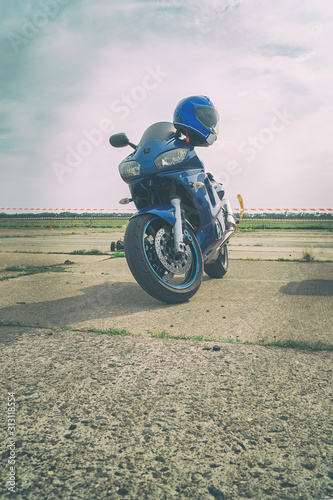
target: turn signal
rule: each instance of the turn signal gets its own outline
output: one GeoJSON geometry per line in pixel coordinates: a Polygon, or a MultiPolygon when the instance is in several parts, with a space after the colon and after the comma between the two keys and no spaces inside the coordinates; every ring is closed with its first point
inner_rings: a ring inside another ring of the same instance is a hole
{"type": "Polygon", "coordinates": [[[191,189],[199,189],[204,187],[206,185],[202,182],[194,182],[189,183],[190,190],[191,189]]]}

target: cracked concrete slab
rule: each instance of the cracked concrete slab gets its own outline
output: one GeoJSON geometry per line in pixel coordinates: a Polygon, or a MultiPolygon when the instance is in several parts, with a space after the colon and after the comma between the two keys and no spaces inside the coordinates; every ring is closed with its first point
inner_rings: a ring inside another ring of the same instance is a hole
{"type": "MultiPolygon", "coordinates": [[[[66,498],[79,499],[119,498],[138,499],[220,499],[235,500],[240,498],[281,499],[324,499],[333,495],[332,456],[332,355],[327,352],[301,352],[297,350],[228,344],[152,339],[147,337],[113,336],[86,332],[10,327],[1,327],[1,402],[3,423],[0,428],[0,441],[5,445],[14,440],[16,453],[16,498],[25,500],[66,498]],[[5,418],[8,392],[14,392],[16,407],[14,437],[9,438],[5,418]]],[[[11,498],[12,493],[7,490],[8,458],[9,450],[4,446],[1,453],[0,489],[2,498],[11,498]]]]}

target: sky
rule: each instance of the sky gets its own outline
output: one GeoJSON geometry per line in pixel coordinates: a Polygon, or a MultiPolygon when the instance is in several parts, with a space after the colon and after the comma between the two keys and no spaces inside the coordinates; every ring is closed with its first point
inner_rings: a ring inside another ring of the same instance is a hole
{"type": "Polygon", "coordinates": [[[197,154],[217,180],[222,182],[233,207],[238,207],[237,194],[241,193],[247,208],[331,208],[333,181],[333,8],[331,0],[190,0],[141,0],[117,2],[113,0],[0,0],[1,21],[0,42],[0,207],[95,208],[120,209],[118,200],[129,195],[128,187],[119,177],[118,164],[132,149],[112,149],[107,140],[112,133],[125,132],[133,143],[137,142],[146,128],[154,122],[172,120],[174,110],[179,100],[192,95],[208,95],[220,113],[219,139],[210,148],[197,148],[197,154]]]}

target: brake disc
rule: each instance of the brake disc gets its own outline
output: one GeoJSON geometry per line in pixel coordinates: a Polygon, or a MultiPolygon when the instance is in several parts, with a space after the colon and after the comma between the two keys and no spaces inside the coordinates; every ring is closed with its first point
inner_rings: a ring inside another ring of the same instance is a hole
{"type": "Polygon", "coordinates": [[[190,269],[192,262],[192,255],[191,250],[189,245],[184,244],[184,250],[181,254],[176,254],[173,247],[173,239],[170,233],[166,232],[164,228],[162,228],[156,233],[155,240],[155,246],[156,252],[160,261],[167,270],[172,273],[176,275],[184,274],[190,269]]]}

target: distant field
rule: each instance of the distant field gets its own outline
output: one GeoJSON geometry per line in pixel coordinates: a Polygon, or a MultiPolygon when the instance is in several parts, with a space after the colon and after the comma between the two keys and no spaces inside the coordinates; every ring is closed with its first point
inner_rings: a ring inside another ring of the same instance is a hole
{"type": "Polygon", "coordinates": [[[240,222],[239,227],[240,231],[249,231],[257,229],[316,229],[333,230],[333,219],[329,221],[317,221],[305,220],[301,221],[289,220],[282,221],[274,220],[262,220],[258,219],[256,220],[244,219],[240,222]]]}
{"type": "MultiPolygon", "coordinates": [[[[115,219],[76,219],[60,220],[55,218],[45,219],[40,219],[36,218],[20,220],[12,218],[0,218],[0,228],[9,229],[26,229],[50,228],[51,224],[53,228],[119,228],[117,229],[125,228],[128,223],[128,219],[123,218],[115,219]]],[[[300,221],[292,220],[286,220],[282,221],[257,219],[258,220],[242,219],[239,224],[239,228],[240,232],[250,231],[260,229],[316,229],[333,230],[333,220],[325,221],[320,220],[316,221],[311,221],[304,220],[300,221]]]]}
{"type": "Polygon", "coordinates": [[[52,225],[53,228],[122,228],[126,226],[128,222],[128,219],[121,219],[121,218],[113,220],[98,219],[84,220],[77,219],[73,220],[59,220],[50,218],[46,220],[38,219],[27,219],[23,220],[11,219],[0,219],[0,228],[9,229],[21,229],[30,228],[34,229],[41,228],[48,228],[52,225]]]}

